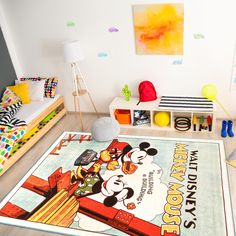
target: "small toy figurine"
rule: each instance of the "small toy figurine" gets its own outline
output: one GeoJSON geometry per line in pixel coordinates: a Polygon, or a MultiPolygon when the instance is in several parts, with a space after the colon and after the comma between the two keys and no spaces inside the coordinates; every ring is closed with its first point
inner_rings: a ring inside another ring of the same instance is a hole
{"type": "Polygon", "coordinates": [[[193,117],[193,121],[194,131],[196,131],[197,118],[195,114],[193,117]]]}
{"type": "Polygon", "coordinates": [[[199,130],[200,132],[203,128],[204,120],[204,116],[200,116],[199,121],[199,130]]]}
{"type": "Polygon", "coordinates": [[[131,91],[130,91],[128,86],[126,83],[123,89],[122,88],[122,93],[124,96],[126,101],[129,101],[131,96],[131,91]]]}
{"type": "Polygon", "coordinates": [[[208,116],[207,119],[208,128],[211,133],[212,130],[212,117],[210,116],[208,116]]]}

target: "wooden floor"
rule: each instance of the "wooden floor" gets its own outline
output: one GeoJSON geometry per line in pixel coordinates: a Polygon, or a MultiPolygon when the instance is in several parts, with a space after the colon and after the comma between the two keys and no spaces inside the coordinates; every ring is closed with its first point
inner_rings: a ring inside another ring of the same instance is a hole
{"type": "MultiPolygon", "coordinates": [[[[45,152],[63,131],[80,131],[79,118],[75,113],[70,113],[65,116],[61,121],[57,123],[55,127],[43,138],[33,147],[12,167],[0,178],[0,201],[4,198],[9,191],[16,185],[27,172],[45,152]]],[[[126,129],[121,130],[121,134],[142,135],[148,136],[171,137],[186,138],[209,139],[207,140],[216,139],[222,139],[220,135],[220,131],[221,121],[217,121],[217,129],[215,134],[203,133],[189,133],[170,131],[158,131],[150,130],[126,129]]],[[[60,235],[46,232],[37,231],[23,228],[4,225],[0,225],[0,236],[27,236],[60,235]]],[[[230,183],[231,192],[231,196],[234,201],[232,203],[234,209],[236,213],[236,168],[228,166],[230,183]]],[[[224,140],[226,155],[227,157],[236,147],[236,134],[234,138],[225,138],[224,140]]],[[[86,114],[84,117],[84,121],[85,131],[89,132],[92,124],[96,117],[95,115],[86,114]]],[[[234,215],[234,219],[236,219],[236,214],[234,215]]]]}

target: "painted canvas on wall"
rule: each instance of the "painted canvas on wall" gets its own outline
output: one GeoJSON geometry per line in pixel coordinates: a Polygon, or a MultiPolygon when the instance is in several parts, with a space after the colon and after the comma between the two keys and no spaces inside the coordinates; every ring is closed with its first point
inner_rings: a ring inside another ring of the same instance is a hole
{"type": "Polygon", "coordinates": [[[135,36],[136,54],[147,54],[170,55],[183,55],[183,43],[184,21],[184,4],[154,4],[152,5],[133,5],[134,30],[135,36]]]}

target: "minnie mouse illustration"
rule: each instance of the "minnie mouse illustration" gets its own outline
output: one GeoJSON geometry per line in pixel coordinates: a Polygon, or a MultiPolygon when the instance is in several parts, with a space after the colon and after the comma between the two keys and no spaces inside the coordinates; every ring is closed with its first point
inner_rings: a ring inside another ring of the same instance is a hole
{"type": "Polygon", "coordinates": [[[112,207],[113,206],[117,203],[119,202],[123,202],[124,206],[128,208],[129,209],[134,209],[135,207],[134,203],[131,203],[125,204],[125,199],[129,199],[133,196],[134,192],[134,190],[133,189],[129,187],[125,187],[125,186],[124,182],[120,179],[124,176],[122,175],[113,175],[115,176],[111,176],[107,181],[102,180],[98,181],[92,188],[92,190],[93,194],[100,193],[102,193],[105,197],[103,204],[108,207],[112,207]]]}

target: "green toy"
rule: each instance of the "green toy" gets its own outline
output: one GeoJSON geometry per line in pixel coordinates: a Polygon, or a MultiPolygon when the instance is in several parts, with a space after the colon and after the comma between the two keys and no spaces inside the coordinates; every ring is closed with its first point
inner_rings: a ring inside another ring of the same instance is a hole
{"type": "Polygon", "coordinates": [[[123,89],[122,88],[122,93],[124,96],[126,101],[129,101],[131,96],[131,91],[130,91],[128,86],[126,83],[123,89]]]}

